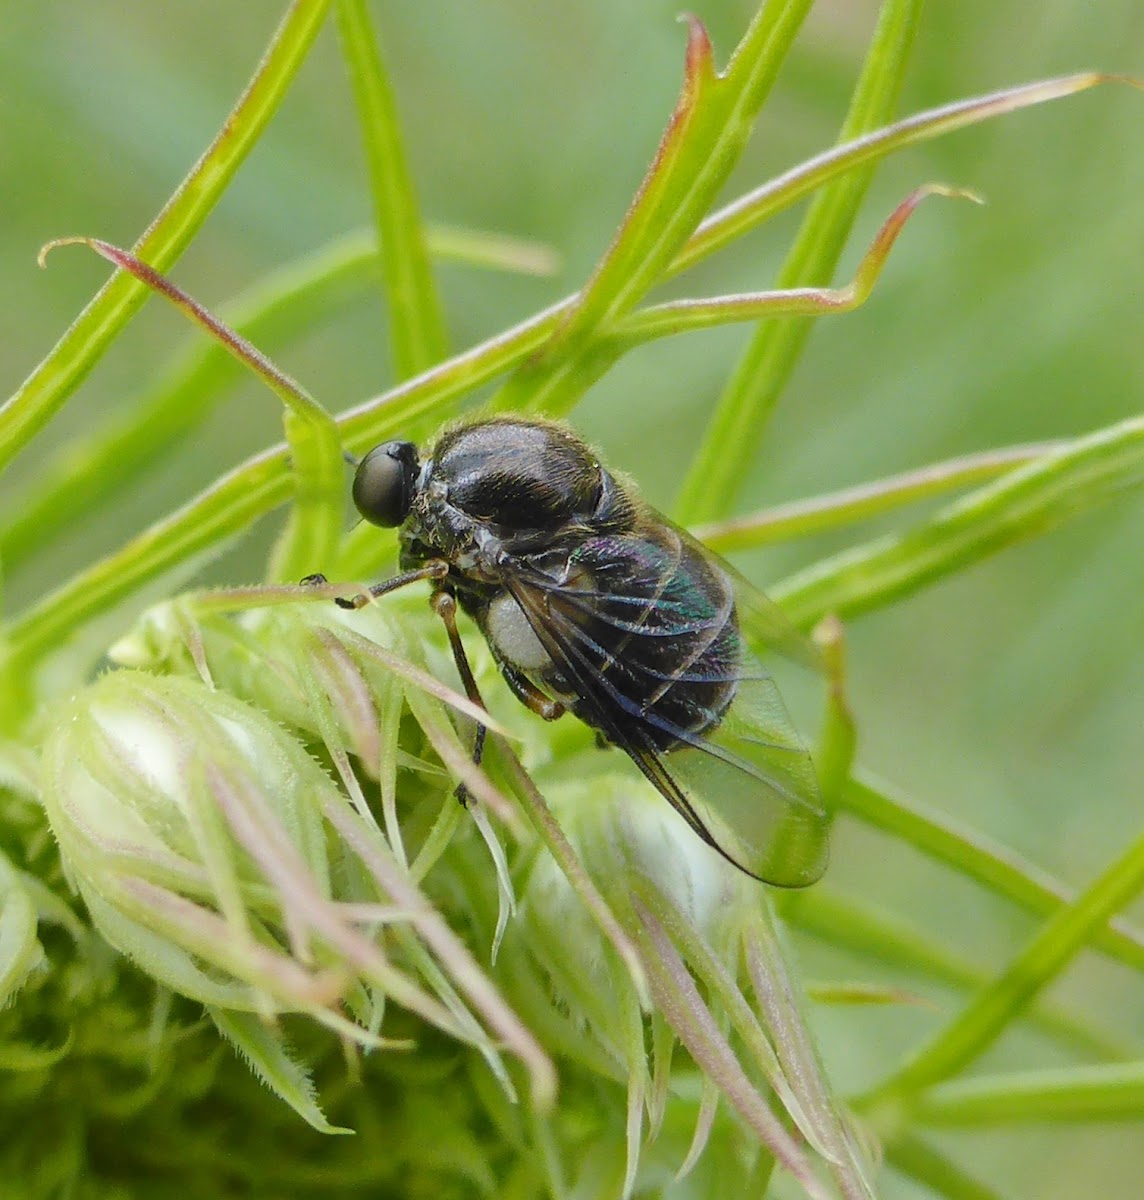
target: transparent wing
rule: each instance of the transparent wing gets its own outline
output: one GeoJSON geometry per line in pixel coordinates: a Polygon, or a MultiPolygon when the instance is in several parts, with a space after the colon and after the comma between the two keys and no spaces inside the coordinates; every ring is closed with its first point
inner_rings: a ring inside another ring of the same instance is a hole
{"type": "Polygon", "coordinates": [[[819,878],[826,866],[828,823],[810,756],[793,728],[775,684],[749,646],[741,628],[747,622],[765,643],[800,656],[801,637],[764,596],[693,539],[664,521],[637,535],[617,534],[594,538],[575,551],[561,571],[524,562],[508,578],[509,589],[579,705],[578,714],[623,750],[701,838],[744,872],[777,886],[805,886],[819,878]]]}

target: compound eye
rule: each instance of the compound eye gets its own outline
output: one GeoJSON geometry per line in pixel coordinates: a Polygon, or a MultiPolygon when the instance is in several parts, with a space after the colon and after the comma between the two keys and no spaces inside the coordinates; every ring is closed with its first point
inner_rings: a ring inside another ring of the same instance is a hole
{"type": "Polygon", "coordinates": [[[411,509],[416,477],[419,467],[416,449],[412,442],[392,441],[376,446],[360,462],[355,475],[352,491],[353,501],[363,518],[374,525],[391,528],[401,525],[411,509]]]}

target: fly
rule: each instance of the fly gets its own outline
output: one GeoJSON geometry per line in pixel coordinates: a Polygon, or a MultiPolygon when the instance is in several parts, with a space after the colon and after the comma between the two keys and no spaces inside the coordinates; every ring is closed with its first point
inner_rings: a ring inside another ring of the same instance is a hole
{"type": "MultiPolygon", "coordinates": [[[[523,704],[549,721],[569,711],[626,754],[702,840],[747,874],[775,885],[795,887],[814,883],[826,868],[828,821],[809,754],[793,728],[775,685],[746,643],[739,623],[745,613],[763,617],[778,643],[792,632],[775,607],[719,557],[644,503],[630,484],[605,469],[592,450],[564,425],[532,418],[508,417],[472,421],[447,428],[423,454],[409,441],[389,441],[372,449],[356,467],[353,500],[365,521],[399,530],[401,574],[342,604],[350,608],[419,579],[432,581],[432,605],[445,623],[461,679],[471,699],[482,703],[456,625],[457,604],[477,623],[508,686],[523,704]]],[[[475,756],[479,761],[485,730],[479,726],[475,756]]]]}

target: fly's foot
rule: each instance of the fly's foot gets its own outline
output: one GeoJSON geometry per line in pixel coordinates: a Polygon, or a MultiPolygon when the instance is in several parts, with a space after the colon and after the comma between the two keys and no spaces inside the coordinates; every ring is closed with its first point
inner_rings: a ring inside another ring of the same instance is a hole
{"type": "MultiPolygon", "coordinates": [[[[359,609],[369,602],[369,597],[363,594],[359,594],[349,598],[337,596],[333,598],[335,603],[341,608],[349,610],[359,609]]],[[[326,576],[320,573],[313,573],[300,580],[300,586],[323,586],[329,582],[326,576]]]]}

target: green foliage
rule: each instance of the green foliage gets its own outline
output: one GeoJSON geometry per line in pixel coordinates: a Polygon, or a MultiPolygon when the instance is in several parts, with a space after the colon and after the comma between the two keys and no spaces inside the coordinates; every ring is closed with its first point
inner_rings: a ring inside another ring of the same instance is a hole
{"type": "MultiPolygon", "coordinates": [[[[831,287],[876,165],[936,136],[1109,81],[1096,73],[1061,76],[893,119],[912,48],[925,31],[916,0],[885,0],[836,146],[716,209],[750,163],[750,131],[780,95],[811,2],[762,3],[722,72],[704,24],[689,17],[681,95],[635,202],[580,290],[450,357],[435,257],[530,273],[551,262],[544,247],[423,221],[391,82],[364,2],[295,0],[219,134],[130,253],[98,243],[120,267],[0,412],[0,458],[17,476],[0,539],[18,596],[22,569],[59,542],[75,514],[124,497],[205,426],[220,388],[239,379],[222,350],[251,363],[282,400],[285,440],[220,473],[193,497],[103,554],[57,557],[64,575],[7,616],[0,707],[0,1173],[7,1197],[217,1195],[761,1196],[795,1191],[813,1197],[1022,1195],[1020,1163],[1006,1170],[934,1131],[1051,1120],[1076,1140],[1092,1120],[1141,1122],[1144,1097],[1137,1040],[1076,997],[1045,994],[1085,948],[1131,971],[1123,988],[1137,1009],[1144,936],[1119,914],[1144,888],[1140,827],[1117,806],[1114,860],[1081,889],[880,783],[864,767],[865,688],[848,680],[840,620],[886,607],[1003,549],[1107,506],[1143,481],[1141,417],[1100,411],[1103,428],[949,458],[907,473],[731,519],[816,316],[856,309],[894,273],[893,245],[922,197],[958,189],[912,181],[844,285],[831,287]],[[546,727],[504,700],[492,659],[474,649],[495,743],[484,771],[468,761],[473,707],[457,694],[441,629],[417,598],[390,596],[376,609],[346,616],[328,602],[346,589],[251,586],[195,594],[179,590],[194,572],[271,584],[320,569],[342,581],[383,569],[393,545],[370,527],[341,533],[340,453],[430,431],[494,384],[496,408],[565,415],[631,351],[654,340],[739,322],[756,326],[690,454],[677,511],[725,551],[830,533],[966,487],[973,490],[871,540],[835,544],[768,590],[799,628],[817,631],[827,699],[816,755],[824,794],[838,812],[837,880],[775,898],[707,853],[665,806],[568,721],[546,727]],[[241,333],[277,347],[379,290],[386,308],[392,386],[336,416],[162,277],[203,227],[334,17],[361,127],[376,235],[336,239],[223,309],[241,333]],[[38,436],[140,310],[149,281],[226,343],[189,346],[124,411],[97,422],[20,480],[38,436]],[[871,864],[923,855],[926,891],[995,901],[989,945],[949,946],[931,910],[903,916],[868,898],[848,861],[855,827],[888,838],[871,864]],[[773,289],[647,302],[648,295],[813,194],[773,289]],[[263,517],[287,504],[286,527],[257,569],[221,557],[263,517]],[[882,1012],[911,1036],[876,1041],[875,1079],[848,1079],[846,1051],[882,1012]],[[829,946],[812,1012],[794,963],[829,946]],[[1042,923],[1007,941],[1008,905],[1042,923]],[[1031,1050],[1008,1058],[993,1047],[1013,1033],[1031,1050]],[[452,797],[458,780],[476,800],[466,811],[452,797]],[[101,656],[116,668],[90,682],[101,656]],[[965,1070],[989,1053],[988,1074],[965,1070]]],[[[969,227],[937,206],[923,221],[969,227]]],[[[915,272],[913,308],[929,298],[915,272]]]]}

